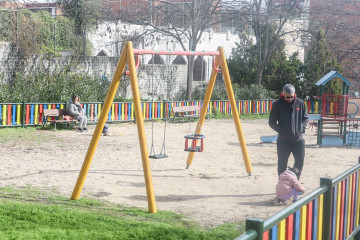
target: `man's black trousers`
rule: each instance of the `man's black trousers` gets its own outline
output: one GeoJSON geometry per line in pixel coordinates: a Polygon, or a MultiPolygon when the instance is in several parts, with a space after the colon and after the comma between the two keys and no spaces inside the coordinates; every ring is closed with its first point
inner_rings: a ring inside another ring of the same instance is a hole
{"type": "Polygon", "coordinates": [[[295,160],[294,165],[294,167],[300,170],[301,173],[303,167],[305,154],[305,140],[303,139],[301,140],[296,142],[284,141],[277,141],[278,164],[278,175],[279,175],[287,169],[288,164],[288,160],[291,153],[293,154],[295,160]]]}

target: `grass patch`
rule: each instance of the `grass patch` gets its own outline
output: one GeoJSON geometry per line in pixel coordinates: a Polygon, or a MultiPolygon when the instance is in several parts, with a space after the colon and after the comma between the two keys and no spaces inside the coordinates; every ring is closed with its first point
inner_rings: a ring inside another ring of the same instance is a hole
{"type": "Polygon", "coordinates": [[[24,189],[0,188],[0,239],[148,239],[221,239],[233,239],[244,232],[244,224],[227,224],[205,230],[195,223],[186,219],[185,216],[165,211],[160,211],[156,214],[148,214],[146,209],[124,207],[107,202],[84,198],[74,201],[62,196],[53,195],[39,191],[35,189],[24,189]]]}
{"type": "MultiPolygon", "coordinates": [[[[47,129],[32,127],[28,127],[24,128],[0,128],[0,143],[7,144],[12,144],[20,142],[28,144],[30,146],[38,146],[42,144],[50,141],[54,141],[52,134],[43,134],[41,130],[47,130],[47,129]]],[[[61,142],[60,138],[55,141],[61,142]]]]}
{"type": "Polygon", "coordinates": [[[42,134],[38,132],[36,128],[32,127],[28,127],[30,128],[0,128],[0,143],[5,143],[17,141],[17,142],[21,141],[22,142],[27,142],[29,141],[39,143],[39,142],[43,142],[47,140],[42,134]]]}

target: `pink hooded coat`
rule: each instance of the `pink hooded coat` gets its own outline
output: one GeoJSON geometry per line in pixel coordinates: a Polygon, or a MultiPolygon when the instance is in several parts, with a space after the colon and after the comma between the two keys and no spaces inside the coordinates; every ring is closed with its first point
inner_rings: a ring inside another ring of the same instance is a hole
{"type": "Polygon", "coordinates": [[[281,173],[279,177],[279,181],[277,185],[276,186],[276,196],[279,197],[284,197],[290,194],[292,190],[293,189],[294,189],[299,192],[305,192],[305,188],[302,185],[298,180],[294,172],[290,171],[291,170],[287,170],[282,173],[281,173]]]}

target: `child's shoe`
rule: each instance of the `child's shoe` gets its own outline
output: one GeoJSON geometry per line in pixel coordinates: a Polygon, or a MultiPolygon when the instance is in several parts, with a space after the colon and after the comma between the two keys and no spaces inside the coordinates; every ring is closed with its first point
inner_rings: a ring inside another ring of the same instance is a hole
{"type": "Polygon", "coordinates": [[[82,128],[78,128],[79,133],[80,132],[83,132],[83,129],[82,128]]]}
{"type": "Polygon", "coordinates": [[[88,132],[87,128],[85,128],[84,127],[83,132],[88,132]]]}
{"type": "Polygon", "coordinates": [[[275,197],[273,201],[273,204],[276,206],[280,206],[284,205],[287,206],[291,204],[291,200],[290,199],[284,200],[286,201],[279,200],[279,199],[275,197]]]}
{"type": "Polygon", "coordinates": [[[273,204],[276,206],[277,206],[281,205],[278,203],[280,203],[279,199],[275,197],[273,200],[273,204]]]}

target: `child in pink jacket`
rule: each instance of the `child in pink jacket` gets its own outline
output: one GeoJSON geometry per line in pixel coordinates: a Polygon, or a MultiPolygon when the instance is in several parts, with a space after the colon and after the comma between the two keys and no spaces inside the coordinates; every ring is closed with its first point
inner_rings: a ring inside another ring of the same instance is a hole
{"type": "Polygon", "coordinates": [[[292,196],[294,202],[298,200],[299,192],[303,193],[305,192],[305,188],[303,186],[299,181],[296,175],[296,171],[300,171],[298,169],[294,168],[289,168],[289,169],[280,174],[278,183],[276,186],[276,197],[274,203],[283,204],[288,203],[292,196]]]}

